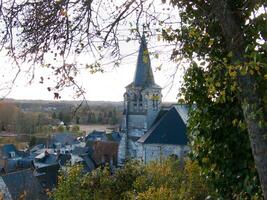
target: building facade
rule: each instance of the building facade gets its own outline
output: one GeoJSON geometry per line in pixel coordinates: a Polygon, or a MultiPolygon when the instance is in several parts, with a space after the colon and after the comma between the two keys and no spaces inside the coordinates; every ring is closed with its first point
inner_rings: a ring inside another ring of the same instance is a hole
{"type": "MultiPolygon", "coordinates": [[[[123,118],[121,126],[121,138],[118,150],[118,165],[123,165],[124,161],[130,159],[134,159],[143,160],[149,156],[148,154],[154,150],[148,151],[150,152],[144,150],[149,148],[142,140],[146,133],[150,131],[159,115],[162,108],[162,100],[161,87],[155,83],[153,74],[148,50],[146,41],[144,35],[143,35],[141,39],[137,61],[136,69],[134,77],[133,82],[126,86],[126,91],[124,95],[124,109],[123,118]]],[[[170,144],[177,149],[183,149],[183,147],[179,146],[170,144]]],[[[155,156],[159,156],[161,154],[157,151],[153,153],[155,156]]],[[[148,144],[152,147],[149,149],[159,149],[152,145],[154,144],[148,144]]]]}
{"type": "Polygon", "coordinates": [[[140,151],[141,145],[137,141],[151,126],[161,108],[161,87],[155,83],[152,70],[151,65],[150,59],[146,42],[144,34],[141,39],[141,40],[135,74],[133,82],[126,86],[126,91],[124,95],[124,110],[123,121],[121,125],[122,131],[121,129],[122,136],[121,141],[119,146],[118,161],[119,164],[124,162],[126,159],[137,158],[141,158],[140,151]]]}

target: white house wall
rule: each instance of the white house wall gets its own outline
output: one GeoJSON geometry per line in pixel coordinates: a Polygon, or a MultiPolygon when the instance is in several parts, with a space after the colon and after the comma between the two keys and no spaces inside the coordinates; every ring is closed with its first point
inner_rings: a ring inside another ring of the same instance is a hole
{"type": "Polygon", "coordinates": [[[189,147],[184,145],[175,145],[157,144],[143,144],[142,147],[142,161],[143,159],[144,163],[147,163],[151,161],[167,159],[166,158],[172,155],[176,155],[179,159],[180,158],[186,154],[189,150],[189,147]]]}

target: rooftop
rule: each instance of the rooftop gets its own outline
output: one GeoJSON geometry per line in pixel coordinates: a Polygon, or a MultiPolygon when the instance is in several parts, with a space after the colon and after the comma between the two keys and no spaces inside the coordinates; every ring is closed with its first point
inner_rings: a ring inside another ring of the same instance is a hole
{"type": "Polygon", "coordinates": [[[174,106],[157,121],[145,135],[141,137],[138,141],[139,142],[145,144],[160,144],[181,145],[186,145],[188,141],[186,133],[186,123],[185,119],[187,119],[186,106],[185,107],[184,105],[177,108],[177,106],[174,106]]]}

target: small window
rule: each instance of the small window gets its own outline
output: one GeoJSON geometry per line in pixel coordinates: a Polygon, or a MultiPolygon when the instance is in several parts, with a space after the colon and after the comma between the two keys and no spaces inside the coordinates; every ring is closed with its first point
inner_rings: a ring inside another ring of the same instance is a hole
{"type": "Polygon", "coordinates": [[[10,152],[11,159],[12,158],[16,157],[15,156],[15,152],[14,151],[10,152]]]}

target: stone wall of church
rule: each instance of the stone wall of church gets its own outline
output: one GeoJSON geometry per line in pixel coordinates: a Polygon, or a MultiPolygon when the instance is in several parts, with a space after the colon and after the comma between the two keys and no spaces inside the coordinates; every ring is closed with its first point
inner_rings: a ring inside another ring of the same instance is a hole
{"type": "Polygon", "coordinates": [[[123,165],[126,158],[126,152],[127,150],[129,154],[129,158],[140,160],[144,159],[143,158],[142,144],[138,142],[135,140],[131,139],[131,137],[128,137],[128,148],[126,151],[127,142],[126,138],[126,134],[125,133],[121,133],[122,138],[121,138],[118,150],[118,165],[121,166],[123,165]]]}
{"type": "Polygon", "coordinates": [[[157,116],[161,108],[161,89],[155,88],[147,88],[144,92],[146,97],[146,101],[147,115],[147,120],[146,118],[148,128],[150,128],[157,116]]]}
{"type": "Polygon", "coordinates": [[[156,160],[162,160],[172,155],[176,155],[179,158],[184,157],[182,156],[186,155],[189,150],[189,147],[184,145],[175,145],[157,144],[143,144],[142,147],[142,159],[144,162],[145,163],[156,160]]]}
{"type": "Polygon", "coordinates": [[[121,132],[120,135],[121,133],[121,138],[118,149],[118,162],[117,162],[119,166],[122,166],[123,165],[126,158],[126,134],[121,132]]]}
{"type": "Polygon", "coordinates": [[[129,115],[128,118],[128,125],[129,129],[142,129],[142,130],[147,128],[146,120],[146,116],[144,115],[129,115]]]}

